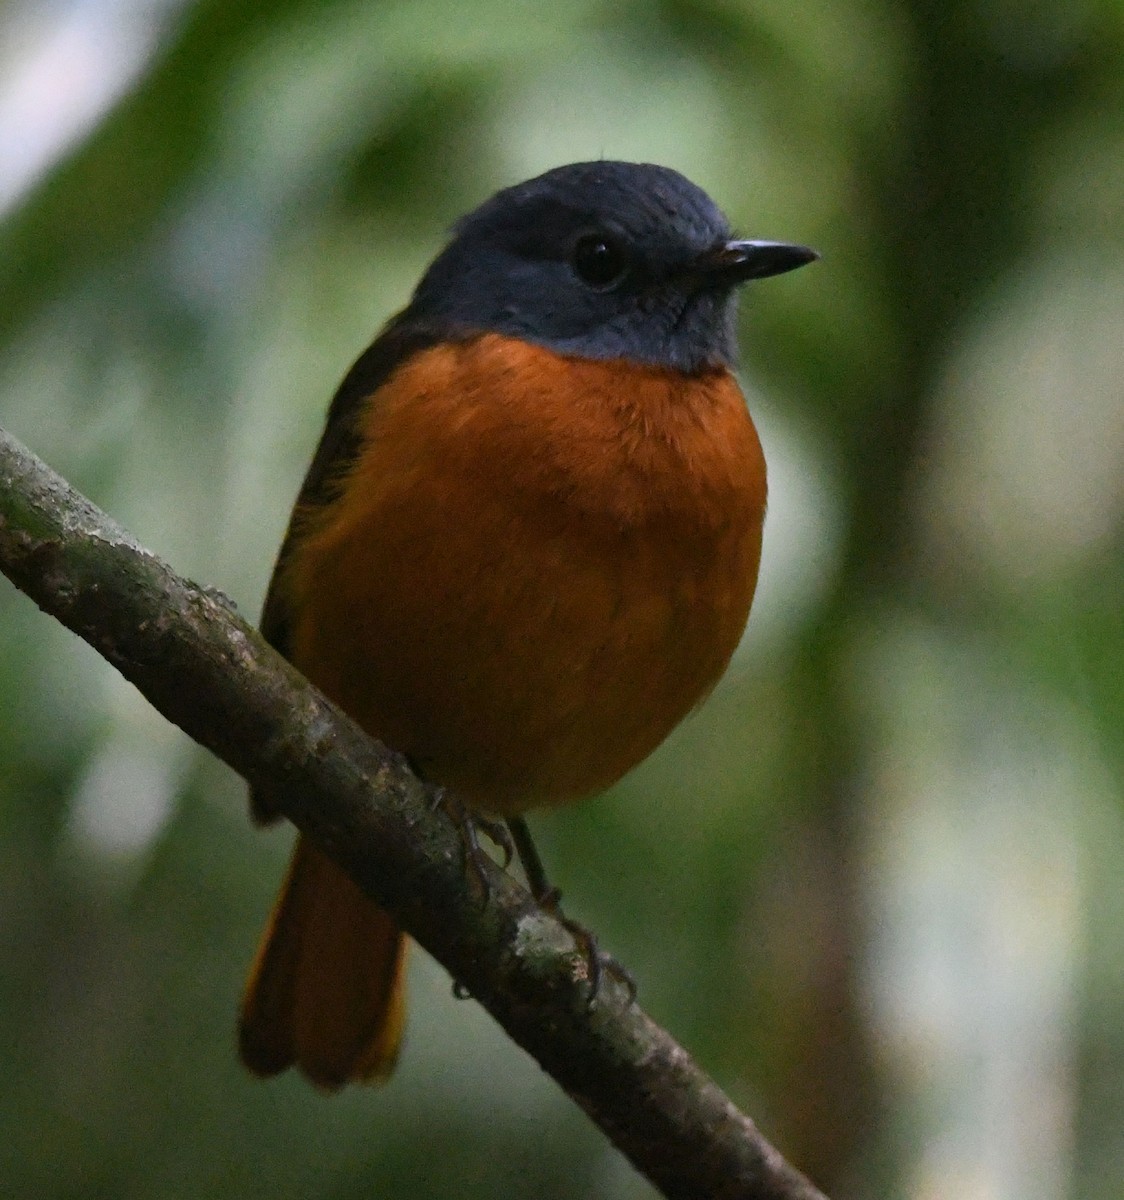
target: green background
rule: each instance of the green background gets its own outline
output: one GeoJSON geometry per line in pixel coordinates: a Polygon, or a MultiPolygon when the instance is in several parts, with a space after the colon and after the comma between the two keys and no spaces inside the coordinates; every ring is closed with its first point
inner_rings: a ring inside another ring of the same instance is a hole
{"type": "MultiPolygon", "coordinates": [[[[336,381],[410,288],[458,215],[501,186],[565,161],[603,156],[665,162],[707,188],[743,234],[811,243],[823,263],[752,289],[742,309],[743,380],[771,462],[771,501],[761,588],[745,644],[715,696],[646,764],[601,800],[533,821],[543,853],[574,912],[637,974],[643,1002],[832,1197],[1117,1200],[1124,1190],[1124,14],[1120,0],[799,0],[516,4],[467,0],[9,4],[0,9],[0,421],[176,567],[256,613],[293,496],[336,381]]],[[[408,1045],[391,1086],[324,1099],[293,1076],[263,1085],[240,1072],[232,1025],[242,978],[283,867],[289,834],[251,831],[239,781],[164,723],[92,652],[0,583],[0,1192],[46,1198],[650,1197],[652,1191],[557,1090],[421,953],[415,957],[408,1045]]]]}

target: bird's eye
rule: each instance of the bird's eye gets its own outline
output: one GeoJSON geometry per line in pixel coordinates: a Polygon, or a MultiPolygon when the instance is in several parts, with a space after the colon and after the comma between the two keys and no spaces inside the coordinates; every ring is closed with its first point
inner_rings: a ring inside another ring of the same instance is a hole
{"type": "Polygon", "coordinates": [[[628,266],[625,254],[613,240],[601,235],[590,235],[581,238],[576,244],[573,255],[573,266],[576,273],[583,282],[596,289],[608,289],[622,278],[628,266]]]}

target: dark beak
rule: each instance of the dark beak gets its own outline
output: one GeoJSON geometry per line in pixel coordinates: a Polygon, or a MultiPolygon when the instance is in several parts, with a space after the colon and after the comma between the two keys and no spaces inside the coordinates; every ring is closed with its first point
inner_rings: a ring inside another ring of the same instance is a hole
{"type": "Polygon", "coordinates": [[[807,246],[759,240],[731,240],[724,245],[706,253],[697,261],[697,269],[708,282],[720,286],[733,286],[752,279],[759,279],[788,272],[819,259],[819,253],[807,246]]]}

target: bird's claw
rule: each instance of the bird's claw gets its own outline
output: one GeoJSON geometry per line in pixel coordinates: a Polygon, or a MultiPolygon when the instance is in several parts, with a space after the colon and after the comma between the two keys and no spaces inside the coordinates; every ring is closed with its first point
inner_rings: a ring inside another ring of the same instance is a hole
{"type": "Polygon", "coordinates": [[[634,977],[616,958],[601,949],[596,937],[589,929],[568,917],[561,910],[561,891],[553,887],[537,898],[541,906],[553,915],[574,938],[586,967],[589,989],[587,1008],[591,1010],[596,1006],[602,981],[606,974],[613,975],[627,990],[629,1006],[637,999],[637,987],[634,977]]]}

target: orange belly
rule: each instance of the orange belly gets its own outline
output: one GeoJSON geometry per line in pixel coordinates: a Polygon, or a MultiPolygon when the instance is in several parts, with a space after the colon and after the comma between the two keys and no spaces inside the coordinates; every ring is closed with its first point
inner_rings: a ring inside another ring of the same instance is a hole
{"type": "Polygon", "coordinates": [[[479,809],[505,814],[579,798],[609,786],[655,748],[721,676],[745,625],[756,581],[766,497],[765,460],[737,383],[726,370],[691,379],[658,369],[570,359],[494,334],[464,344],[438,346],[412,358],[380,390],[365,420],[363,449],[335,502],[308,515],[281,579],[292,614],[292,660],[366,730],[410,756],[429,779],[449,786],[479,809]]]}

